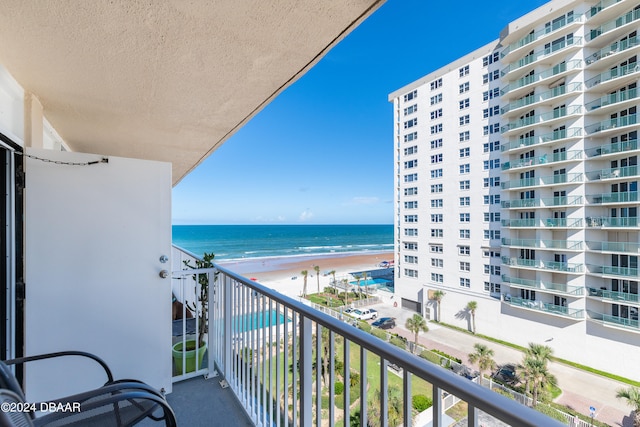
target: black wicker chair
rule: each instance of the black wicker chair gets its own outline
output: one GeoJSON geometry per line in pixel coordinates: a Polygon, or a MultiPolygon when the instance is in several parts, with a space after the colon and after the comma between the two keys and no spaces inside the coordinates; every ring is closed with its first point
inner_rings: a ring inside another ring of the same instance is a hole
{"type": "Polygon", "coordinates": [[[62,426],[115,426],[119,427],[132,426],[146,419],[162,423],[168,427],[175,427],[177,423],[173,412],[162,394],[150,386],[137,380],[115,380],[107,364],[101,359],[89,353],[74,351],[66,351],[13,359],[0,362],[0,392],[6,392],[0,396],[10,404],[11,399],[18,400],[13,404],[15,409],[23,409],[25,396],[18,382],[9,367],[35,361],[67,356],[77,356],[89,358],[97,362],[104,370],[107,380],[104,384],[92,390],[49,401],[44,404],[31,402],[28,411],[22,411],[22,416],[14,412],[4,412],[0,418],[0,426],[47,426],[51,427],[62,426]],[[56,411],[47,411],[48,405],[63,409],[56,411]],[[41,408],[45,410],[37,414],[32,409],[40,412],[41,408]]]}

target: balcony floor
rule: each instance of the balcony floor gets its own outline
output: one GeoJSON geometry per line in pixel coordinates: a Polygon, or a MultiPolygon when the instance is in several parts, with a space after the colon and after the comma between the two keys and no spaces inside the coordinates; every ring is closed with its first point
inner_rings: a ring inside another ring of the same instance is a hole
{"type": "Polygon", "coordinates": [[[223,389],[219,382],[221,377],[213,378],[206,380],[201,376],[173,384],[173,393],[167,395],[167,400],[175,413],[179,426],[197,427],[202,426],[224,426],[245,427],[254,426],[230,388],[223,389]]]}

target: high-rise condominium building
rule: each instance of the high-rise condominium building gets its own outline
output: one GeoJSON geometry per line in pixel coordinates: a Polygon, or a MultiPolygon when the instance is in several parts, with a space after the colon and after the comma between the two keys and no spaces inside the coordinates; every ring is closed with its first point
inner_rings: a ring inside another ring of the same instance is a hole
{"type": "Polygon", "coordinates": [[[638,222],[638,105],[640,4],[634,0],[610,0],[594,1],[554,0],[507,25],[497,40],[392,93],[388,99],[394,103],[396,292],[404,305],[436,318],[437,291],[444,291],[440,304],[442,322],[472,328],[474,319],[478,332],[525,346],[530,342],[549,344],[560,357],[633,378],[640,377],[639,277],[640,229],[638,222]],[[466,304],[475,300],[477,307],[472,314],[466,304]]]}

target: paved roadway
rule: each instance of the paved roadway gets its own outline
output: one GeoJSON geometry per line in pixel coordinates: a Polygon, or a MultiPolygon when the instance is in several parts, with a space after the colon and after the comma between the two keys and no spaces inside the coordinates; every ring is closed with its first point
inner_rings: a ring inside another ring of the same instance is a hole
{"type": "MultiPolygon", "coordinates": [[[[551,372],[557,377],[559,387],[564,391],[555,401],[588,415],[590,406],[594,406],[596,410],[596,419],[613,426],[632,427],[631,408],[621,400],[615,397],[616,390],[628,385],[556,362],[550,362],[549,367],[551,372]]],[[[468,355],[474,351],[473,344],[480,342],[494,350],[494,359],[498,364],[511,363],[519,363],[522,359],[522,353],[512,348],[490,341],[486,340],[429,322],[429,332],[420,334],[419,343],[428,349],[438,349],[461,359],[468,365],[468,355]]],[[[404,326],[406,320],[415,313],[405,309],[392,307],[390,303],[384,303],[373,306],[379,311],[379,317],[395,317],[397,325],[391,332],[395,332],[413,341],[414,337],[404,326]]]]}

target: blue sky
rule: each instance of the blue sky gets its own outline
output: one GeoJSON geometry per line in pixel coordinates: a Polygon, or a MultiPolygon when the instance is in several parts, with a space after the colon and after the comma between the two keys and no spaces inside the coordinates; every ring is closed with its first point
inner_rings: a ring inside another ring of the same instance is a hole
{"type": "Polygon", "coordinates": [[[393,113],[388,94],[494,40],[508,23],[547,2],[538,0],[469,1],[389,0],[333,49],[312,69],[279,96],[173,189],[173,224],[393,224],[393,113]]]}

